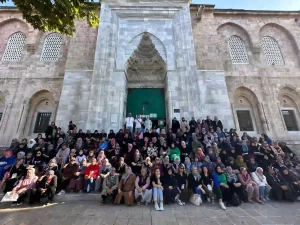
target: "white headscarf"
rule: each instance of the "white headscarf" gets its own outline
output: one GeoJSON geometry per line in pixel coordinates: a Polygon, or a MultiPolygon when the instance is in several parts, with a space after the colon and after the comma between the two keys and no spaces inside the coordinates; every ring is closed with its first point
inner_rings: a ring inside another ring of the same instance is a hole
{"type": "Polygon", "coordinates": [[[27,145],[28,148],[32,148],[36,143],[37,142],[33,139],[30,139],[27,145]],[[30,143],[31,142],[33,143],[30,143]]]}

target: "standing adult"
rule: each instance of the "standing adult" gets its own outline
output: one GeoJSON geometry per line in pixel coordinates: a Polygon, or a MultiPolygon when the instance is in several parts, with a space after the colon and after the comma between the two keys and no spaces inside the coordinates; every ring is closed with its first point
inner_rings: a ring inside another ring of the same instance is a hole
{"type": "Polygon", "coordinates": [[[208,115],[207,118],[205,121],[208,126],[209,129],[213,128],[213,122],[208,115]]]}
{"type": "Polygon", "coordinates": [[[149,117],[150,116],[146,116],[146,119],[144,123],[145,125],[145,130],[148,130],[146,129],[151,130],[152,128],[152,122],[149,117]]]}
{"type": "Polygon", "coordinates": [[[133,132],[133,128],[134,118],[133,118],[131,113],[129,113],[127,118],[125,120],[125,125],[126,129],[129,129],[131,133],[133,132]]]}
{"type": "Polygon", "coordinates": [[[172,133],[176,133],[179,128],[180,130],[180,124],[178,120],[177,120],[175,116],[172,121],[172,133]]]}
{"type": "Polygon", "coordinates": [[[138,132],[142,130],[142,128],[143,120],[142,120],[140,115],[138,114],[136,119],[134,120],[135,126],[135,132],[138,132]]]}
{"type": "Polygon", "coordinates": [[[221,129],[222,132],[223,130],[223,125],[221,121],[222,120],[219,120],[217,116],[215,116],[213,122],[212,120],[212,125],[215,132],[219,126],[220,130],[221,129]]]}
{"type": "Polygon", "coordinates": [[[197,126],[197,123],[194,117],[193,116],[190,122],[189,121],[190,133],[194,133],[197,126]]]}

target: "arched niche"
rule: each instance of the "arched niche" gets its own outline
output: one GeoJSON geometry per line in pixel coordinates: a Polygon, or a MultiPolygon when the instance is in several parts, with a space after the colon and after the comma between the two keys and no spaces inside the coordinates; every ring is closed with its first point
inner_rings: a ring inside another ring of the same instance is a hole
{"type": "Polygon", "coordinates": [[[57,104],[55,101],[52,93],[46,90],[42,90],[37,92],[30,98],[30,99],[27,106],[28,110],[26,117],[25,127],[24,128],[25,132],[28,136],[32,136],[34,134],[40,133],[44,133],[46,129],[50,122],[55,120],[57,104]]]}
{"type": "Polygon", "coordinates": [[[241,88],[237,88],[234,94],[233,104],[234,118],[236,122],[237,131],[242,132],[259,133],[262,131],[259,106],[259,102],[257,98],[257,97],[253,91],[245,87],[239,87],[241,88]]]}
{"type": "Polygon", "coordinates": [[[288,87],[284,87],[279,91],[278,98],[280,108],[280,112],[282,116],[283,120],[283,124],[287,131],[290,132],[300,131],[299,127],[300,115],[299,107],[300,105],[300,97],[299,93],[295,90],[288,87]]]}

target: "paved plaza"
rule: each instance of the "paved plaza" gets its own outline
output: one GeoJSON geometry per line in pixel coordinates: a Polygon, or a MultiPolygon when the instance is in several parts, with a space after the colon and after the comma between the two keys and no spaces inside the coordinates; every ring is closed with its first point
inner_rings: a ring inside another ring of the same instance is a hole
{"type": "Polygon", "coordinates": [[[204,204],[203,206],[197,207],[189,204],[184,206],[179,206],[174,204],[165,206],[165,211],[161,212],[155,211],[153,207],[141,205],[132,207],[110,205],[101,206],[99,197],[91,195],[83,200],[83,195],[79,196],[72,195],[67,197],[59,197],[56,202],[49,206],[43,206],[27,207],[27,205],[12,208],[9,204],[0,203],[0,225],[205,225],[230,225],[234,224],[241,225],[280,224],[291,224],[300,225],[300,202],[291,203],[283,202],[284,203],[275,202],[271,202],[265,205],[253,204],[244,204],[239,207],[230,207],[225,211],[219,209],[218,205],[212,205],[204,204]]]}

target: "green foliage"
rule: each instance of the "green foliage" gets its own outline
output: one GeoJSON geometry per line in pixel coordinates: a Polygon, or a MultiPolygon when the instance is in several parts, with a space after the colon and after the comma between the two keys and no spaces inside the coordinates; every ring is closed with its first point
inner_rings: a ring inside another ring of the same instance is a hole
{"type": "MultiPolygon", "coordinates": [[[[97,10],[100,6],[93,0],[89,1],[85,0],[12,0],[17,7],[23,15],[23,18],[29,23],[36,29],[41,30],[47,32],[56,32],[67,35],[72,36],[75,30],[75,21],[86,18],[88,23],[91,27],[97,27],[99,23],[99,19],[97,10]]],[[[0,3],[4,3],[9,0],[0,0],[0,3]]]]}

